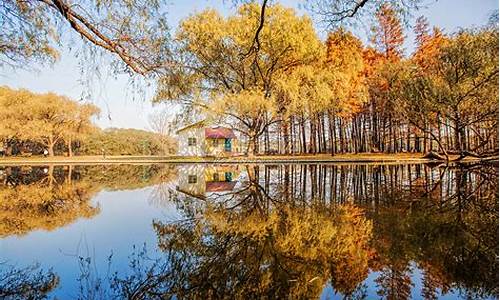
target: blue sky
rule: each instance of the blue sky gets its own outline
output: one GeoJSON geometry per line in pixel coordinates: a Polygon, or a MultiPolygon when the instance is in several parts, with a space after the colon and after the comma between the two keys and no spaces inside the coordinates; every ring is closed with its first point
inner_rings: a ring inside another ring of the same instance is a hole
{"type": "MultiPolygon", "coordinates": [[[[150,88],[146,88],[143,96],[138,98],[136,93],[133,93],[127,76],[123,75],[118,77],[103,75],[98,79],[86,84],[81,83],[87,76],[82,76],[75,50],[71,51],[63,51],[61,59],[54,66],[41,68],[38,72],[14,71],[7,69],[0,69],[0,85],[5,85],[16,88],[24,88],[39,92],[51,91],[78,99],[89,86],[91,90],[91,101],[101,108],[102,113],[100,118],[95,122],[103,128],[110,127],[119,127],[149,129],[148,117],[152,112],[165,110],[166,105],[153,105],[147,100],[153,92],[150,88]]],[[[458,29],[484,25],[492,11],[498,8],[498,2],[494,0],[427,0],[425,8],[415,13],[415,15],[423,15],[427,17],[431,25],[441,27],[447,32],[452,32],[458,29]]],[[[183,1],[178,0],[170,6],[169,15],[170,26],[174,29],[182,18],[211,6],[227,15],[233,10],[232,1],[227,0],[183,1]]],[[[301,0],[285,0],[280,2],[287,6],[300,9],[301,0]]],[[[408,38],[405,46],[409,52],[413,41],[411,33],[407,33],[408,38]]],[[[317,23],[317,29],[320,36],[326,36],[324,31],[317,23]]],[[[366,36],[365,32],[360,30],[359,35],[366,36]]]]}

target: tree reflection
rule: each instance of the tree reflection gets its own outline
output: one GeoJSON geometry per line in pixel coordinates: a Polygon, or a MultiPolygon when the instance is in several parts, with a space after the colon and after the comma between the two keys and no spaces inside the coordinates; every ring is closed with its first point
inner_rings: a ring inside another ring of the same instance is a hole
{"type": "Polygon", "coordinates": [[[332,210],[326,210],[321,205],[303,208],[284,205],[263,212],[255,210],[250,212],[223,210],[208,208],[203,218],[187,224],[170,224],[154,223],[159,236],[160,248],[166,251],[176,251],[188,254],[192,262],[182,273],[187,280],[176,285],[176,294],[188,297],[241,298],[247,296],[253,298],[267,297],[275,298],[279,297],[302,298],[320,294],[326,282],[333,277],[338,289],[346,293],[351,293],[368,273],[368,260],[370,253],[368,243],[371,233],[371,224],[364,217],[361,210],[349,205],[332,210]]]}
{"type": "MultiPolygon", "coordinates": [[[[43,170],[29,172],[30,176],[5,178],[0,194],[11,195],[5,189],[35,186],[42,189],[36,192],[25,191],[27,200],[47,189],[52,193],[47,199],[75,198],[78,193],[85,204],[90,195],[101,189],[118,189],[158,183],[153,192],[157,204],[174,202],[184,218],[173,222],[155,220],[152,225],[157,235],[161,257],[150,258],[144,250],[132,254],[128,271],[114,274],[107,281],[106,297],[137,299],[166,298],[318,298],[329,283],[338,294],[347,298],[368,298],[366,288],[369,284],[379,297],[390,299],[407,299],[417,295],[426,299],[435,299],[446,293],[458,293],[465,298],[498,298],[498,167],[494,165],[452,165],[448,166],[400,165],[395,166],[377,165],[295,165],[265,166],[249,165],[239,167],[237,180],[233,175],[226,177],[234,182],[229,189],[221,189],[228,184],[209,184],[204,180],[196,195],[184,194],[170,182],[176,171],[172,169],[149,166],[129,169],[125,167],[111,171],[96,167],[70,170],[54,168],[50,179],[43,170]],[[57,190],[67,185],[72,188],[67,193],[57,190]],[[137,177],[145,179],[133,185],[132,181],[137,177]]],[[[21,212],[39,213],[59,209],[26,200],[28,204],[14,208],[21,212]]],[[[102,291],[104,279],[90,276],[97,284],[88,284],[80,298],[91,298],[92,289],[102,291]]],[[[203,178],[215,178],[203,170],[203,178]]],[[[231,172],[230,167],[224,165],[223,172],[231,172]]],[[[58,200],[62,207],[71,203],[58,200]]],[[[223,169],[214,167],[218,174],[223,169]]],[[[45,228],[38,224],[31,227],[45,228]]]]}
{"type": "Polygon", "coordinates": [[[421,166],[354,166],[350,167],[324,166],[312,166],[248,167],[240,189],[224,193],[207,194],[202,200],[192,200],[191,205],[197,207],[197,214],[184,205],[187,220],[174,223],[155,222],[154,226],[159,236],[159,246],[167,253],[181,253],[183,262],[180,279],[172,283],[169,293],[186,297],[264,297],[317,298],[326,283],[330,282],[336,291],[346,296],[358,294],[369,272],[376,272],[377,295],[390,299],[409,299],[416,284],[414,275],[417,267],[422,273],[421,297],[434,299],[453,290],[469,298],[498,297],[498,184],[498,168],[493,165],[472,166],[458,165],[452,167],[432,168],[421,166]]]}
{"type": "Polygon", "coordinates": [[[24,299],[44,299],[48,298],[48,294],[58,286],[59,282],[59,277],[51,271],[44,271],[35,265],[23,268],[16,268],[0,262],[0,298],[5,300],[24,299]]]}
{"type": "MultiPolygon", "coordinates": [[[[320,201],[304,203],[299,199],[290,204],[269,196],[258,182],[258,167],[248,165],[246,178],[239,189],[222,194],[216,193],[205,199],[203,214],[193,214],[194,209],[184,206],[187,220],[167,224],[156,220],[153,225],[158,235],[160,249],[167,255],[163,260],[157,261],[149,270],[132,271],[130,276],[113,280],[119,284],[119,296],[145,298],[150,296],[167,297],[174,295],[179,298],[310,298],[318,297],[328,282],[333,283],[337,291],[347,295],[353,294],[362,288],[361,282],[367,277],[369,260],[373,252],[369,245],[372,232],[371,222],[366,219],[362,209],[349,204],[332,207],[326,206],[320,201]]],[[[144,265],[136,262],[130,265],[139,266],[144,265]]]]}
{"type": "Polygon", "coordinates": [[[381,271],[377,282],[379,286],[379,294],[390,298],[409,299],[412,283],[409,276],[410,264],[414,261],[423,272],[423,288],[420,295],[427,299],[435,299],[438,295],[454,289],[468,298],[484,298],[498,296],[498,184],[498,172],[490,166],[482,166],[481,170],[464,166],[459,166],[447,172],[444,179],[439,184],[447,191],[435,198],[427,196],[416,201],[407,201],[377,210],[370,217],[374,222],[374,245],[378,254],[372,265],[373,269],[381,271]]]}
{"type": "Polygon", "coordinates": [[[44,167],[11,167],[0,169],[0,237],[25,234],[35,230],[53,230],[74,222],[80,218],[91,218],[99,213],[100,208],[91,203],[91,199],[102,189],[117,190],[141,188],[172,179],[172,168],[167,168],[156,165],[146,166],[123,165],[117,166],[57,166],[52,165],[44,167]]]}
{"type": "Polygon", "coordinates": [[[17,168],[7,169],[4,181],[4,185],[0,185],[0,226],[0,238],[14,234],[21,235],[37,229],[52,230],[73,222],[80,217],[89,218],[98,213],[99,208],[91,206],[89,202],[91,198],[97,191],[91,182],[66,180],[62,168],[55,171],[53,166],[47,168],[34,170],[17,168]]]}

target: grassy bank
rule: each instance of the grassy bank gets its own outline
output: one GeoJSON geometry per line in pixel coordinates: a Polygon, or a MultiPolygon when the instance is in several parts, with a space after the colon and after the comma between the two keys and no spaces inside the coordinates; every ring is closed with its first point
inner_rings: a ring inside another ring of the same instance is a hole
{"type": "MultiPolygon", "coordinates": [[[[238,157],[217,158],[211,157],[189,157],[167,156],[83,156],[66,157],[64,156],[48,157],[37,156],[27,157],[6,157],[0,158],[0,165],[35,165],[58,164],[116,164],[133,163],[138,164],[161,163],[251,163],[334,163],[426,163],[434,161],[424,158],[422,154],[384,154],[360,153],[358,154],[341,154],[333,156],[327,154],[311,155],[261,155],[251,158],[242,156],[238,157]]],[[[451,157],[453,160],[459,156],[451,157]]]]}

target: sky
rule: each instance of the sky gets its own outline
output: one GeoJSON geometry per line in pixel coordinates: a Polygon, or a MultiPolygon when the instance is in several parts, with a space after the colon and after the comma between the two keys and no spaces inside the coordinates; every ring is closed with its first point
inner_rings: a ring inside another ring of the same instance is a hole
{"type": "MultiPolygon", "coordinates": [[[[154,92],[153,87],[147,87],[137,95],[126,75],[115,76],[103,74],[100,78],[85,83],[89,76],[82,75],[76,50],[63,50],[60,60],[51,66],[41,68],[37,71],[12,70],[5,68],[0,68],[0,85],[6,85],[13,88],[23,88],[38,92],[53,92],[71,97],[76,100],[81,99],[90,87],[90,101],[101,108],[101,116],[95,122],[102,128],[115,127],[145,129],[150,130],[149,115],[162,111],[167,111],[171,109],[165,105],[152,105],[149,99],[154,92]]],[[[437,26],[449,33],[453,32],[460,28],[469,28],[486,24],[491,13],[498,8],[498,0],[427,0],[424,8],[413,14],[417,16],[422,15],[427,17],[431,26],[437,26]]],[[[209,7],[215,8],[223,14],[228,16],[234,9],[232,1],[224,0],[204,0],[200,1],[174,0],[170,7],[168,17],[170,26],[174,30],[183,18],[209,7]]],[[[286,6],[292,7],[304,13],[299,0],[278,1],[286,6]]],[[[411,32],[407,32],[407,38],[405,46],[407,52],[411,51],[413,40],[411,32]]],[[[315,25],[320,36],[324,37],[326,33],[319,23],[315,25]]],[[[366,32],[360,29],[358,35],[362,37],[366,36],[366,32]]]]}

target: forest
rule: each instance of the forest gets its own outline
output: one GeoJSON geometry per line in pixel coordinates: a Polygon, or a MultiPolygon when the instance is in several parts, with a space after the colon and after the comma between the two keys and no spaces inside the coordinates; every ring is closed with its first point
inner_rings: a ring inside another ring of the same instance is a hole
{"type": "MultiPolygon", "coordinates": [[[[59,58],[57,39],[66,27],[81,37],[88,52],[81,60],[90,68],[99,63],[88,57],[108,53],[107,66],[117,74],[128,74],[132,78],[142,78],[154,92],[153,103],[166,103],[181,111],[170,122],[180,127],[203,118],[231,127],[241,135],[248,155],[265,154],[297,154],[381,152],[388,153],[423,153],[434,151],[447,158],[451,154],[464,156],[490,156],[498,153],[498,12],[490,12],[490,20],[482,26],[447,32],[429,23],[425,17],[417,17],[418,9],[425,5],[419,0],[386,1],[312,0],[304,1],[305,13],[268,1],[232,1],[234,10],[228,16],[209,8],[182,19],[176,29],[168,27],[168,9],[162,1],[108,1],[96,3],[84,1],[81,6],[72,6],[58,0],[39,2],[29,0],[25,6],[15,1],[7,1],[1,12],[10,21],[6,32],[17,38],[24,47],[13,46],[5,39],[6,47],[0,49],[3,64],[17,68],[21,62],[51,64],[59,58]],[[367,41],[362,40],[354,29],[356,24],[370,28],[367,41]],[[318,21],[328,32],[325,37],[321,37],[317,25],[318,21]],[[414,41],[407,41],[408,30],[413,31],[414,41]]],[[[74,139],[73,134],[65,134],[64,142],[69,153],[74,139]]],[[[39,142],[50,149],[56,137],[45,137],[39,142]]]]}
{"type": "Polygon", "coordinates": [[[61,155],[71,156],[75,155],[166,155],[175,153],[175,142],[169,137],[164,134],[135,129],[121,129],[117,128],[101,129],[93,123],[94,119],[100,112],[98,107],[94,104],[80,103],[69,98],[52,93],[39,94],[24,90],[16,90],[0,86],[0,139],[0,150],[2,155],[20,155],[27,156],[41,154],[46,150],[48,156],[61,155]]]}
{"type": "Polygon", "coordinates": [[[343,28],[332,30],[324,43],[318,38],[310,19],[280,5],[268,6],[268,26],[261,31],[258,52],[242,56],[253,33],[247,26],[259,11],[258,4],[242,5],[235,16],[224,17],[211,9],[183,20],[176,36],[181,46],[179,51],[188,65],[165,75],[159,81],[158,101],[183,101],[185,109],[200,109],[231,126],[247,137],[249,153],[298,153],[419,152],[438,151],[447,157],[449,153],[461,154],[498,152],[498,31],[495,25],[463,30],[448,34],[430,25],[424,17],[417,18],[413,28],[415,39],[413,52],[407,56],[402,46],[405,40],[403,25],[395,9],[386,3],[376,11],[370,44],[365,44],[351,32],[343,28]],[[200,98],[199,93],[211,95],[208,99],[200,98]]]}

